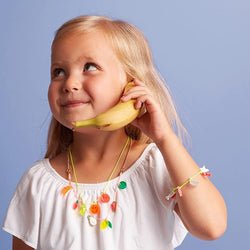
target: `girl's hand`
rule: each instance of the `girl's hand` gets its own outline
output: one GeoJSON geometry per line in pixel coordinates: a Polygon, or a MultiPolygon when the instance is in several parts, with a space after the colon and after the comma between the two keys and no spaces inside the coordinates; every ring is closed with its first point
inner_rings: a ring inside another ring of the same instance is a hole
{"type": "Polygon", "coordinates": [[[131,99],[135,99],[136,100],[135,104],[135,108],[138,109],[142,108],[145,104],[146,111],[144,114],[133,121],[132,124],[137,127],[157,144],[161,142],[162,140],[166,139],[169,133],[172,132],[171,127],[167,119],[158,102],[154,98],[150,92],[150,91],[146,85],[140,81],[134,80],[135,86],[131,88],[122,96],[121,101],[125,102],[131,99]]]}

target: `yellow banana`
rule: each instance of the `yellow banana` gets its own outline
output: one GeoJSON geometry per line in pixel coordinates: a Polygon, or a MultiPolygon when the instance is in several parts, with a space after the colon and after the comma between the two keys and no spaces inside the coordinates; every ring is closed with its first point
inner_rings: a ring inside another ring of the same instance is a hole
{"type": "MultiPolygon", "coordinates": [[[[100,114],[95,117],[91,119],[73,122],[73,130],[74,130],[81,127],[93,127],[106,131],[110,131],[118,129],[125,126],[131,122],[139,115],[140,111],[139,109],[135,109],[134,106],[135,100],[130,100],[126,102],[120,102],[112,108],[105,112],[100,114]]],[[[126,86],[125,88],[125,92],[135,84],[133,82],[129,82],[126,86]]]]}

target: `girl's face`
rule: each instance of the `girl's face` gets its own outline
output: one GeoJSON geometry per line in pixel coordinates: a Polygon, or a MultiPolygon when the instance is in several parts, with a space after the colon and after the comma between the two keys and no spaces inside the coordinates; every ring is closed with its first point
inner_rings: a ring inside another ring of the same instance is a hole
{"type": "Polygon", "coordinates": [[[51,65],[51,81],[48,93],[48,97],[51,110],[56,120],[65,126],[71,129],[74,121],[92,118],[112,107],[119,102],[121,96],[124,88],[127,82],[127,77],[118,59],[113,50],[101,32],[93,32],[82,34],[72,34],[56,41],[52,48],[51,65]]]}

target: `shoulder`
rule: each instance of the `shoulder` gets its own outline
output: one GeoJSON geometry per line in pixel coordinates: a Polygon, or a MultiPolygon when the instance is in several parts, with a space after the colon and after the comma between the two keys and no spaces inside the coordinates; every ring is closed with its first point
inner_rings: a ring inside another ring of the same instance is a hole
{"type": "Polygon", "coordinates": [[[42,183],[46,181],[47,178],[48,180],[48,173],[50,172],[49,167],[49,160],[47,159],[42,159],[36,162],[28,168],[22,177],[18,185],[16,191],[18,195],[18,193],[22,193],[26,190],[32,188],[32,191],[36,192],[42,187],[42,183]]]}
{"type": "Polygon", "coordinates": [[[142,163],[140,164],[146,164],[150,167],[153,167],[158,164],[165,164],[161,153],[155,143],[150,143],[148,144],[139,144],[136,149],[137,153],[136,153],[138,157],[137,158],[138,161],[142,163]]]}
{"type": "Polygon", "coordinates": [[[3,229],[8,232],[19,238],[24,242],[36,249],[39,230],[39,223],[41,207],[41,195],[47,180],[46,174],[48,166],[47,167],[48,159],[44,159],[38,161],[30,167],[27,170],[24,174],[19,183],[12,198],[7,211],[3,226],[3,229]]]}
{"type": "Polygon", "coordinates": [[[29,167],[26,171],[24,175],[24,176],[26,175],[31,176],[39,174],[42,172],[46,171],[47,165],[49,161],[49,159],[45,158],[46,159],[41,159],[36,162],[29,167]]]}
{"type": "Polygon", "coordinates": [[[16,206],[25,207],[29,206],[35,208],[39,207],[41,201],[46,201],[48,198],[48,194],[52,194],[56,198],[60,193],[62,188],[65,184],[63,179],[59,177],[50,164],[49,159],[42,159],[33,164],[31,167],[29,167],[22,177],[17,186],[13,195],[11,203],[14,207],[16,206]]]}
{"type": "Polygon", "coordinates": [[[42,159],[36,162],[27,169],[22,178],[22,182],[23,181],[25,182],[28,178],[29,180],[34,179],[38,176],[40,177],[48,171],[48,169],[49,159],[45,158],[46,159],[42,159]]]}
{"type": "Polygon", "coordinates": [[[132,166],[127,173],[131,173],[131,179],[133,179],[133,183],[138,183],[138,188],[144,186],[144,190],[146,190],[146,187],[150,189],[154,189],[157,195],[162,202],[162,203],[167,204],[165,197],[172,189],[172,182],[168,170],[161,152],[155,143],[149,143],[144,149],[141,153],[139,157],[132,166]]]}
{"type": "Polygon", "coordinates": [[[160,174],[163,172],[167,173],[167,169],[162,155],[155,143],[144,144],[140,144],[136,145],[136,143],[134,144],[132,148],[130,155],[130,157],[128,157],[127,165],[129,166],[127,169],[129,174],[133,173],[137,173],[136,176],[139,175],[139,176],[144,173],[145,174],[149,177],[150,175],[152,178],[152,173],[156,172],[160,174]]]}

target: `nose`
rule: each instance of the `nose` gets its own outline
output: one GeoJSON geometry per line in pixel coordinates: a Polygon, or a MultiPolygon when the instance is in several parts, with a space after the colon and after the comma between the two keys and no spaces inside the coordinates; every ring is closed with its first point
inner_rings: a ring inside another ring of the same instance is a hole
{"type": "Polygon", "coordinates": [[[75,92],[80,90],[82,86],[81,87],[81,82],[79,80],[76,76],[69,76],[64,83],[63,88],[63,92],[66,93],[75,92]]]}

